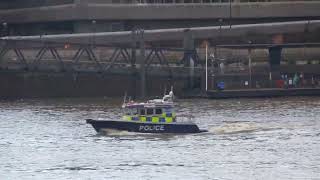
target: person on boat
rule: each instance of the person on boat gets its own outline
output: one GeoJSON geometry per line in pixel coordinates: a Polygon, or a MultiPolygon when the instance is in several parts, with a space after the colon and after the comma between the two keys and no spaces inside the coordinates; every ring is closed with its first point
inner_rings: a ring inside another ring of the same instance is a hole
{"type": "Polygon", "coordinates": [[[162,100],[164,102],[173,102],[174,95],[172,90],[171,90],[168,95],[165,95],[162,100]]]}

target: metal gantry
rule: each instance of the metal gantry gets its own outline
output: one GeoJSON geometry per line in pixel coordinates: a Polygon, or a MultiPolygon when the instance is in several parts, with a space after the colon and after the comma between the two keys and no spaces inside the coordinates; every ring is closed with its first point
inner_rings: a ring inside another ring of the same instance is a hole
{"type": "MultiPolygon", "coordinates": [[[[0,43],[0,68],[7,70],[36,71],[83,72],[93,72],[106,74],[115,68],[134,68],[139,67],[141,63],[137,63],[137,59],[140,60],[138,55],[141,54],[141,50],[137,52],[140,48],[129,46],[125,46],[115,45],[111,46],[99,45],[92,46],[89,44],[67,44],[48,42],[36,42],[24,40],[23,41],[15,40],[2,40],[0,43]],[[99,52],[105,52],[102,56],[99,52]],[[69,55],[67,58],[65,54],[69,55]]],[[[172,49],[168,48],[154,47],[153,46],[145,48],[145,52],[144,61],[146,73],[149,73],[154,68],[164,68],[167,72],[169,76],[172,76],[173,68],[175,68],[176,64],[182,64],[188,67],[188,58],[192,58],[196,64],[200,63],[199,57],[196,50],[193,51],[176,48],[172,49]],[[167,54],[182,53],[180,59],[169,60],[167,54]]]]}

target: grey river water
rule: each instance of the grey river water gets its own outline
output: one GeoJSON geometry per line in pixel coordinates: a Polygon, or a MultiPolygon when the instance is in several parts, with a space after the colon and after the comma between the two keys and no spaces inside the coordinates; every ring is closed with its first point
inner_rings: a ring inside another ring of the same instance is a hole
{"type": "Polygon", "coordinates": [[[47,99],[4,101],[0,101],[0,180],[13,179],[129,179],[254,179],[320,179],[320,97],[293,97],[290,98],[242,99],[210,100],[202,99],[178,100],[177,114],[184,114],[189,112],[195,116],[194,121],[202,128],[209,129],[208,133],[189,135],[145,135],[121,132],[107,136],[103,135],[97,135],[93,128],[85,123],[85,118],[100,118],[115,119],[121,117],[120,105],[121,99],[47,99]]]}

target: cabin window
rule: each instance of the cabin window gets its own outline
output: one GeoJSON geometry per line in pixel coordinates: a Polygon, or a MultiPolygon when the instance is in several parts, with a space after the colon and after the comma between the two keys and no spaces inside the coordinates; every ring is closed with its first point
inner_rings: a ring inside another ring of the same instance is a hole
{"type": "Polygon", "coordinates": [[[132,109],[132,113],[133,115],[137,115],[138,113],[138,109],[132,109]]]}
{"type": "Polygon", "coordinates": [[[155,114],[162,114],[162,109],[157,108],[155,111],[155,114]]]}
{"type": "Polygon", "coordinates": [[[153,113],[153,109],[147,109],[147,115],[152,115],[153,113]]]}
{"type": "Polygon", "coordinates": [[[174,110],[171,108],[166,108],[165,107],[164,112],[169,113],[170,113],[174,110]]]}
{"type": "Polygon", "coordinates": [[[133,109],[129,108],[130,109],[125,109],[126,116],[127,115],[137,115],[138,114],[138,110],[137,109],[133,109]]]}
{"type": "Polygon", "coordinates": [[[129,109],[124,109],[124,111],[126,115],[130,115],[130,113],[129,109]]]}
{"type": "Polygon", "coordinates": [[[140,115],[145,115],[145,109],[140,109],[140,115]]]}

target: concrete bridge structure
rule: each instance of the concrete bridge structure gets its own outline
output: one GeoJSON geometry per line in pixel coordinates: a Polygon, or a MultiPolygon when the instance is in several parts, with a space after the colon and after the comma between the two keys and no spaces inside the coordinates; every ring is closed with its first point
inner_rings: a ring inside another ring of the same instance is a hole
{"type": "MultiPolygon", "coordinates": [[[[318,65],[311,65],[300,67],[289,67],[281,65],[281,49],[286,46],[311,48],[319,47],[320,37],[320,1],[293,1],[249,2],[235,1],[229,2],[210,0],[194,0],[154,1],[150,0],[135,2],[128,0],[113,1],[91,0],[73,0],[47,1],[34,0],[27,4],[20,0],[14,1],[1,1],[0,6],[1,37],[0,44],[0,64],[2,76],[0,83],[9,86],[0,91],[0,95],[13,96],[21,93],[25,96],[32,96],[42,92],[42,84],[52,88],[51,82],[64,89],[61,94],[69,96],[80,87],[87,89],[86,83],[100,91],[95,95],[121,95],[128,88],[131,94],[145,96],[147,88],[156,93],[173,84],[181,91],[185,88],[204,88],[204,56],[199,57],[199,49],[203,49],[205,44],[210,45],[213,52],[216,48],[231,48],[221,44],[240,44],[249,50],[256,48],[264,48],[269,50],[269,65],[262,67],[251,67],[251,63],[245,68],[236,70],[238,78],[248,79],[248,75],[255,72],[253,79],[265,81],[271,72],[279,77],[280,72],[291,73],[298,71],[319,74],[318,65]],[[21,85],[24,92],[17,91],[21,85]]],[[[226,77],[219,71],[212,69],[212,73],[219,73],[220,78],[235,79],[232,75],[226,77]]],[[[54,90],[48,88],[44,90],[56,95],[54,90]]],[[[94,94],[98,90],[90,89],[90,93],[94,94]]],[[[89,92],[79,90],[79,95],[89,92]]]]}
{"type": "Polygon", "coordinates": [[[26,35],[79,33],[98,32],[121,31],[130,31],[137,27],[147,30],[152,29],[185,28],[197,27],[218,26],[233,24],[244,24],[274,22],[305,20],[314,20],[320,18],[320,1],[287,1],[277,0],[253,2],[244,2],[240,0],[229,1],[219,0],[138,0],[59,0],[55,1],[51,0],[32,0],[27,3],[23,0],[16,0],[14,1],[4,0],[0,2],[0,23],[5,23],[5,27],[1,27],[3,35],[26,35]]]}

